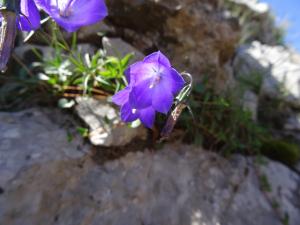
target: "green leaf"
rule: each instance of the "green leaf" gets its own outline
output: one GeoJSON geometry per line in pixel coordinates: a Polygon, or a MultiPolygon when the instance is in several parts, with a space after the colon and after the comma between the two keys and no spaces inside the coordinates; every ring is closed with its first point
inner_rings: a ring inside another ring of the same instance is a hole
{"type": "Polygon", "coordinates": [[[83,137],[88,137],[89,135],[89,130],[87,128],[81,127],[77,127],[77,132],[83,137]]]}
{"type": "Polygon", "coordinates": [[[124,70],[128,65],[130,61],[134,56],[134,54],[132,53],[127,54],[124,58],[123,56],[123,59],[121,61],[121,65],[124,70]]]}

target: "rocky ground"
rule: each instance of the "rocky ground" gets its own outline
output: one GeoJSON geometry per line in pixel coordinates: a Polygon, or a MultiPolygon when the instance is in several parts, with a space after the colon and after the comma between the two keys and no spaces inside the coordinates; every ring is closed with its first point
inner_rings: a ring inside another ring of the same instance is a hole
{"type": "Polygon", "coordinates": [[[16,113],[0,113],[0,190],[0,216],[1,224],[10,225],[57,224],[65,225],[100,224],[169,224],[205,224],[210,225],[225,224],[232,225],[269,224],[280,225],[283,218],[288,218],[290,225],[296,225],[299,221],[300,210],[299,206],[300,198],[299,188],[300,182],[300,176],[281,164],[267,160],[264,164],[255,163],[254,159],[236,155],[228,159],[223,158],[218,155],[196,147],[177,144],[167,145],[155,152],[151,149],[135,153],[130,153],[119,159],[99,164],[89,150],[91,146],[82,144],[78,139],[68,140],[67,130],[61,125],[66,123],[66,117],[55,111],[34,109],[16,113]]]}

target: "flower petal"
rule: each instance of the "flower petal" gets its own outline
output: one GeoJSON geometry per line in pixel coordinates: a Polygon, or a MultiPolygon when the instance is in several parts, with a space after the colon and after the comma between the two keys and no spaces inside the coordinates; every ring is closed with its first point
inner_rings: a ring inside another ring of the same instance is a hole
{"type": "Polygon", "coordinates": [[[130,66],[125,72],[126,77],[129,83],[132,83],[132,85],[138,84],[139,83],[152,77],[153,77],[154,70],[153,69],[153,65],[149,64],[146,64],[141,61],[139,61],[130,66]]]}
{"type": "Polygon", "coordinates": [[[117,105],[121,106],[125,104],[127,101],[128,103],[129,96],[129,92],[130,94],[131,89],[130,87],[126,87],[126,88],[118,92],[112,97],[112,101],[117,105]]]}
{"type": "Polygon", "coordinates": [[[104,0],[89,0],[88,2],[85,0],[36,0],[38,5],[46,12],[61,26],[69,32],[77,31],[76,30],[83,26],[94,24],[102,19],[107,16],[107,9],[104,0]]]}
{"type": "Polygon", "coordinates": [[[174,96],[178,94],[180,90],[184,87],[185,82],[182,76],[173,68],[169,69],[171,70],[165,72],[161,82],[163,82],[165,86],[170,86],[172,91],[172,93],[174,96]]]}
{"type": "Polygon", "coordinates": [[[167,67],[171,67],[170,61],[168,59],[164,54],[159,51],[157,52],[155,52],[144,58],[143,62],[148,63],[156,63],[156,64],[158,63],[163,65],[167,67]]]}
{"type": "Polygon", "coordinates": [[[151,107],[150,107],[143,109],[139,110],[139,117],[141,121],[146,127],[151,128],[152,128],[154,123],[155,117],[155,110],[151,107]]]}
{"type": "Polygon", "coordinates": [[[35,4],[33,0],[21,0],[20,4],[20,8],[21,12],[18,25],[19,29],[25,31],[29,31],[38,29],[40,26],[40,15],[36,5],[35,4]]]}
{"type": "Polygon", "coordinates": [[[141,82],[137,85],[132,88],[132,90],[129,95],[129,101],[131,105],[135,108],[140,109],[145,108],[151,106],[152,102],[152,98],[153,90],[155,88],[150,88],[150,87],[152,80],[153,79],[148,79],[141,82]]]}
{"type": "Polygon", "coordinates": [[[155,110],[162,113],[167,114],[171,107],[172,106],[174,97],[173,96],[170,88],[166,86],[165,87],[161,81],[154,89],[152,97],[152,105],[155,110]]]}
{"type": "Polygon", "coordinates": [[[134,120],[138,119],[138,117],[139,115],[137,110],[133,110],[130,104],[129,103],[128,101],[127,103],[122,106],[121,109],[121,117],[122,121],[127,122],[131,122],[136,121],[134,120]]]}

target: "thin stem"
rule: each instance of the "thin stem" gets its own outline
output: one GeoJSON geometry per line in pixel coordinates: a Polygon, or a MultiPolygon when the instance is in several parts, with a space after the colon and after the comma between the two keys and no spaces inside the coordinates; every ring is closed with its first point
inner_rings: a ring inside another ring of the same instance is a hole
{"type": "Polygon", "coordinates": [[[29,75],[32,77],[33,77],[35,76],[27,66],[21,61],[17,55],[13,53],[12,56],[13,59],[20,65],[21,65],[21,66],[27,73],[29,75]]]}

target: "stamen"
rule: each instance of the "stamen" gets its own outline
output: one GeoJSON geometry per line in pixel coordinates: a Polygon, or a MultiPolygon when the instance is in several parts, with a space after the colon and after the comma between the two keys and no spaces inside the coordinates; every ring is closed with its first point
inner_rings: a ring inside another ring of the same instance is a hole
{"type": "Polygon", "coordinates": [[[72,10],[71,6],[74,0],[70,0],[64,9],[61,9],[59,12],[60,16],[64,17],[68,17],[72,15],[72,10]]]}
{"type": "Polygon", "coordinates": [[[161,75],[159,75],[155,76],[155,77],[151,83],[149,87],[149,89],[151,89],[157,85],[161,79],[161,75]]]}

